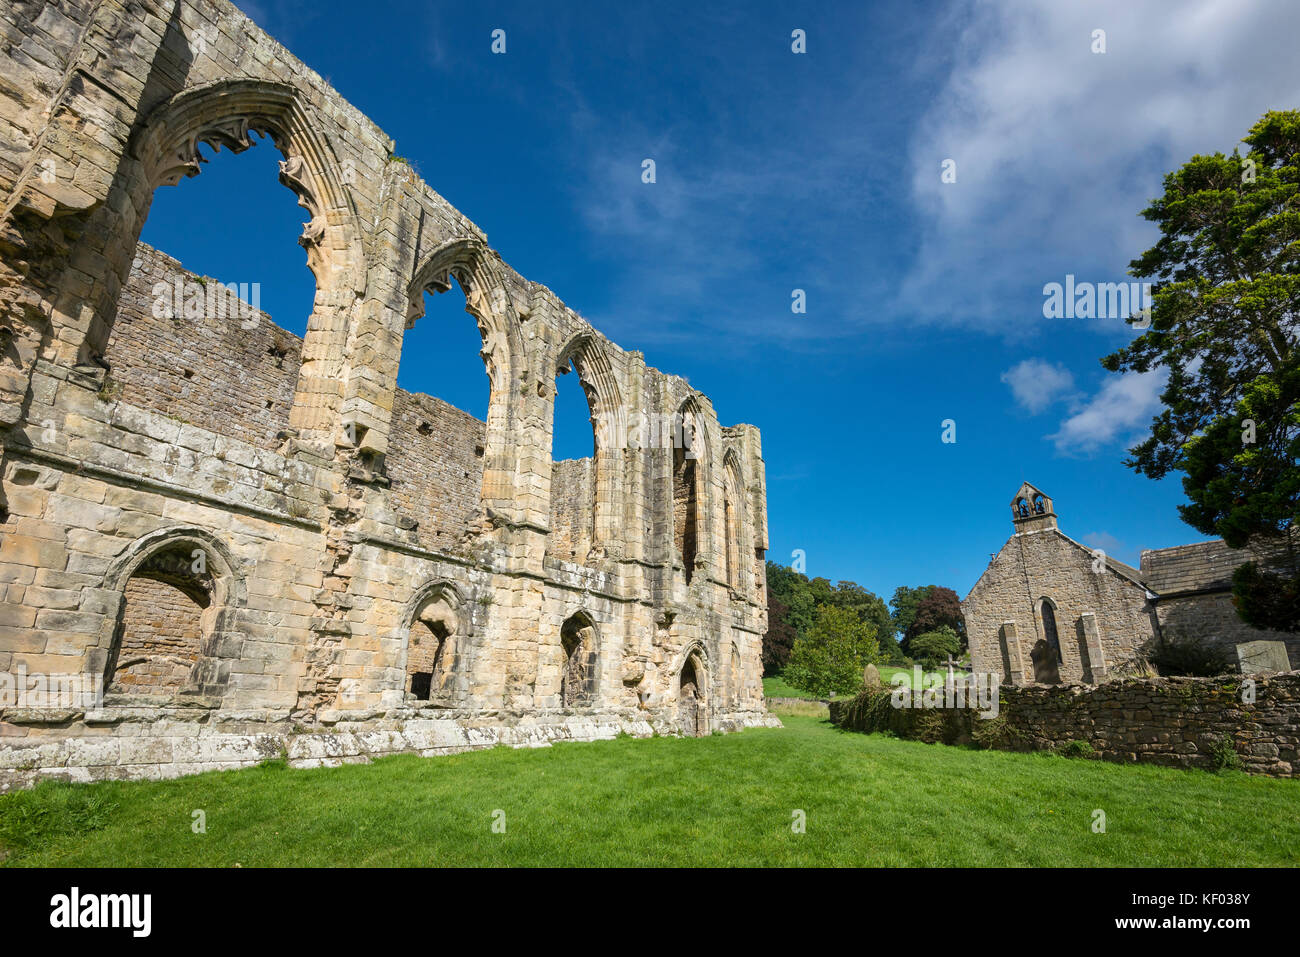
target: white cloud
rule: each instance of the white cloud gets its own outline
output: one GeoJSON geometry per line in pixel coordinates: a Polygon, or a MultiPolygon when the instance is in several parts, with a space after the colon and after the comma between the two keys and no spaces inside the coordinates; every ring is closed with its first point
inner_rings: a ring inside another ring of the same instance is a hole
{"type": "Polygon", "coordinates": [[[1058,452],[1069,455],[1089,454],[1104,446],[1122,439],[1126,444],[1134,438],[1161,406],[1159,398],[1167,377],[1167,371],[1160,370],[1144,373],[1127,373],[1107,378],[1094,396],[1077,406],[1050,438],[1055,444],[1058,452]]]}
{"type": "Polygon", "coordinates": [[[1111,534],[1104,532],[1092,532],[1081,537],[1084,543],[1094,548],[1099,549],[1112,556],[1118,554],[1125,549],[1125,544],[1111,534]]]}
{"type": "Polygon", "coordinates": [[[1300,101],[1300,71],[1278,65],[1295,62],[1295,37],[1300,34],[1300,5],[1254,0],[1188,0],[1175,6],[1150,0],[1091,0],[1087,4],[1028,0],[956,0],[937,41],[951,45],[953,67],[911,142],[912,194],[924,223],[915,264],[900,294],[900,302],[927,317],[1004,328],[1024,317],[1006,308],[1007,300],[1071,272],[1094,281],[1121,281],[1129,261],[1153,243],[1157,232],[1137,215],[1161,188],[1161,175],[1197,153],[1228,152],[1267,109],[1292,108],[1300,101]],[[939,166],[948,157],[957,162],[957,182],[941,183],[939,166]],[[1107,53],[1095,54],[1089,50],[1094,29],[1106,30],[1107,53]]]}
{"type": "Polygon", "coordinates": [[[1001,381],[1010,387],[1017,403],[1030,414],[1037,414],[1072,391],[1074,386],[1073,375],[1062,365],[1054,365],[1042,359],[1025,359],[1001,374],[1001,381]]]}

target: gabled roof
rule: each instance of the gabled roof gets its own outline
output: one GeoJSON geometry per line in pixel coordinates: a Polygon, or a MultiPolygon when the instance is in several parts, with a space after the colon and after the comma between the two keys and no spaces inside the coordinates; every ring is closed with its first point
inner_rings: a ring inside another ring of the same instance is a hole
{"type": "MultiPolygon", "coordinates": [[[[1072,539],[1055,527],[1028,532],[1018,532],[1012,535],[1002,547],[990,560],[989,564],[963,600],[968,600],[980,587],[991,570],[998,556],[1021,535],[1053,534],[1083,552],[1090,560],[1095,550],[1072,539]]],[[[1106,555],[1105,562],[1108,570],[1112,572],[1130,584],[1145,591],[1149,589],[1143,572],[1106,555]]]]}

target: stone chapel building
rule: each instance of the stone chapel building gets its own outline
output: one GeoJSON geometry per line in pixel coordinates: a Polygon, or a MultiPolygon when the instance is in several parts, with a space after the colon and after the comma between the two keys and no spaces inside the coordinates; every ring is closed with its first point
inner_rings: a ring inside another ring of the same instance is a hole
{"type": "Polygon", "coordinates": [[[1014,531],[962,603],[969,641],[972,671],[998,673],[1006,684],[1098,683],[1128,673],[1162,641],[1201,640],[1232,645],[1244,671],[1289,670],[1300,663],[1300,636],[1252,629],[1238,618],[1231,599],[1232,570],[1252,557],[1217,540],[1142,552],[1138,569],[1073,540],[1060,531],[1051,498],[1029,483],[1023,483],[1011,502],[1014,531]]]}

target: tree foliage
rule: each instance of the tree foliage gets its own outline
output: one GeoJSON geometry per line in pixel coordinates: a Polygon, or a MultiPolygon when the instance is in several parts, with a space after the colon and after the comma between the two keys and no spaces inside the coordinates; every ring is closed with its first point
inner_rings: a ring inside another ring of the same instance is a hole
{"type": "Polygon", "coordinates": [[[763,674],[767,676],[779,674],[788,662],[797,634],[789,619],[789,608],[769,589],[768,598],[768,628],[762,643],[762,656],[763,674]]]}
{"type": "MultiPolygon", "coordinates": [[[[1150,435],[1131,450],[1125,464],[1155,480],[1179,472],[1189,503],[1179,508],[1183,520],[1204,534],[1221,536],[1230,546],[1285,542],[1286,567],[1271,569],[1275,585],[1295,591],[1300,572],[1290,534],[1300,507],[1300,360],[1296,347],[1300,321],[1300,111],[1267,112],[1244,138],[1248,153],[1197,155],[1164,178],[1164,192],[1141,214],[1161,229],[1158,242],[1130,264],[1131,275],[1154,283],[1150,327],[1126,346],[1101,360],[1105,369],[1128,373],[1167,372],[1161,410],[1152,422],[1150,435]]],[[[1294,630],[1300,627],[1293,602],[1270,602],[1259,577],[1246,572],[1234,594],[1240,615],[1259,626],[1294,630]]]]}
{"type": "Polygon", "coordinates": [[[960,599],[954,590],[941,586],[929,586],[929,593],[917,603],[915,614],[907,634],[909,642],[917,636],[947,628],[959,639],[959,649],[965,645],[965,624],[960,605],[960,599]]]}
{"type": "Polygon", "coordinates": [[[950,656],[956,657],[962,649],[962,643],[955,630],[945,624],[935,629],[919,634],[910,640],[909,645],[911,655],[926,667],[932,668],[943,662],[950,656]]]}
{"type": "Polygon", "coordinates": [[[826,604],[817,605],[812,628],[796,639],[792,654],[784,672],[786,680],[793,685],[819,696],[854,693],[860,687],[865,666],[878,660],[879,652],[874,625],[863,620],[849,609],[826,604]]]}
{"type": "Polygon", "coordinates": [[[901,662],[903,655],[894,636],[888,607],[882,598],[857,583],[843,580],[833,584],[826,578],[812,578],[768,560],[766,567],[769,599],[769,631],[764,640],[765,675],[778,674],[789,656],[780,652],[782,635],[773,633],[773,621],[779,621],[790,626],[797,636],[807,634],[813,625],[818,605],[827,605],[851,611],[862,621],[873,626],[880,646],[882,661],[901,662]],[[786,608],[780,619],[772,617],[770,602],[773,597],[786,608]],[[769,653],[768,644],[773,646],[769,653]]]}

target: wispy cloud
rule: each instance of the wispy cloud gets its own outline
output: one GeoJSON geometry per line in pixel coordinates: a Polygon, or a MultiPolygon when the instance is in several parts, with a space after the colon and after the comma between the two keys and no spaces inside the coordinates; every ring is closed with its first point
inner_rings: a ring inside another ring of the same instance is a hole
{"type": "Polygon", "coordinates": [[[912,146],[912,193],[923,224],[919,253],[899,295],[902,303],[934,321],[947,321],[1003,330],[1032,317],[1007,308],[1008,298],[1040,288],[1068,271],[1099,280],[1122,280],[1128,262],[1153,241],[1154,232],[1136,215],[1159,190],[1161,174],[1197,152],[1230,151],[1254,120],[1269,108],[1293,107],[1300,99],[1300,72],[1295,70],[1295,37],[1300,34],[1300,6],[1257,0],[1187,0],[1176,8],[1148,0],[1095,0],[1086,4],[1017,0],[961,0],[945,23],[961,25],[942,40],[954,46],[952,71],[918,128],[912,146]],[[941,182],[941,163],[947,158],[956,161],[956,183],[941,182]],[[1092,53],[1093,30],[1105,30],[1106,53],[1092,53]]]}
{"type": "Polygon", "coordinates": [[[1072,373],[1062,365],[1054,364],[1042,359],[1025,359],[1001,374],[1001,381],[1009,386],[1018,405],[1031,414],[1038,414],[1073,391],[1074,381],[1072,373]]]}
{"type": "Polygon", "coordinates": [[[1077,406],[1062,423],[1058,431],[1049,437],[1055,444],[1057,451],[1066,455],[1088,455],[1119,440],[1131,442],[1160,406],[1160,397],[1168,373],[1161,370],[1146,373],[1127,373],[1107,378],[1097,393],[1077,406]]]}

